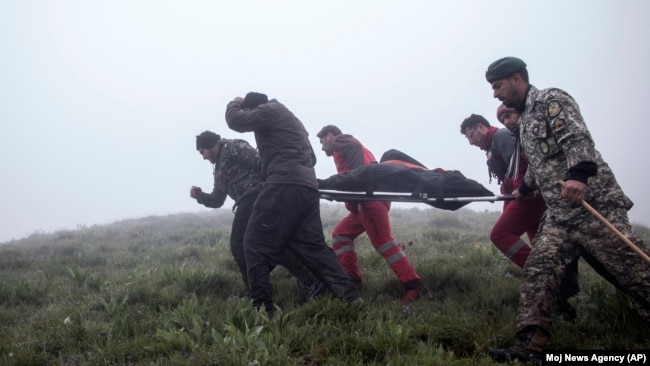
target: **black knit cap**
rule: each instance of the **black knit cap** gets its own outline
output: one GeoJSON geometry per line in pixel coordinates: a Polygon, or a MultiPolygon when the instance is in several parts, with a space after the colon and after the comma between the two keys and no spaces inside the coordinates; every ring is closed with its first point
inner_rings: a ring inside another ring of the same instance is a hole
{"type": "Polygon", "coordinates": [[[196,136],[196,150],[205,149],[209,149],[214,147],[221,138],[220,135],[210,131],[205,131],[196,136]]]}
{"type": "Polygon", "coordinates": [[[266,103],[268,102],[268,98],[265,94],[254,92],[249,92],[245,97],[242,106],[244,108],[254,108],[260,105],[261,104],[266,103]]]}
{"type": "Polygon", "coordinates": [[[524,61],[516,57],[505,57],[495,61],[488,66],[486,73],[486,77],[487,81],[491,83],[496,80],[507,77],[518,71],[522,70],[527,66],[524,61]]]}

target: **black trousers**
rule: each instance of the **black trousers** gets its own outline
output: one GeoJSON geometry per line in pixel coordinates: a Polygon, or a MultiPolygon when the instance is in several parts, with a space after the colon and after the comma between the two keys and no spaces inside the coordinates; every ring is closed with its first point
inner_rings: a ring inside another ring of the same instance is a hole
{"type": "Polygon", "coordinates": [[[331,248],[325,242],[320,214],[320,200],[318,190],[300,185],[266,183],[256,200],[244,238],[244,246],[248,268],[248,279],[253,305],[259,308],[263,306],[267,312],[273,312],[272,289],[270,282],[270,271],[280,262],[287,251],[291,252],[321,280],[335,297],[350,300],[360,297],[360,293],[350,280],[331,248]]]}
{"type": "MultiPolygon", "coordinates": [[[[244,246],[244,238],[258,193],[250,194],[244,197],[238,202],[232,224],[230,239],[230,246],[231,252],[239,269],[247,289],[247,293],[250,293],[248,281],[248,269],[244,246]]],[[[284,255],[281,256],[278,263],[283,266],[306,287],[310,287],[319,280],[312,272],[289,251],[285,251],[284,255]]]]}

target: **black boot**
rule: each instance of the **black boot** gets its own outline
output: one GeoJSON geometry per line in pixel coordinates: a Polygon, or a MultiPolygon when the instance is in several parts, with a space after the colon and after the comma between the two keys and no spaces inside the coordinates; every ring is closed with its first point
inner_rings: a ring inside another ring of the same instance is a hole
{"type": "Polygon", "coordinates": [[[565,299],[560,299],[557,306],[557,314],[561,316],[566,320],[572,323],[574,322],[577,317],[577,312],[575,308],[565,299]]]}
{"type": "Polygon", "coordinates": [[[360,291],[362,290],[363,284],[363,280],[360,278],[354,277],[350,277],[351,280],[354,286],[360,291]]]}
{"type": "Polygon", "coordinates": [[[543,346],[548,342],[550,336],[546,332],[536,327],[532,326],[526,328],[522,331],[518,332],[518,337],[519,341],[512,347],[502,349],[488,348],[488,353],[496,362],[511,362],[515,360],[526,362],[530,362],[535,365],[541,364],[543,346]]]}
{"type": "Polygon", "coordinates": [[[576,310],[569,302],[570,298],[578,294],[580,290],[578,272],[578,258],[576,258],[566,269],[564,277],[561,280],[557,301],[556,314],[561,316],[566,320],[572,322],[577,318],[577,314],[576,310]]]}

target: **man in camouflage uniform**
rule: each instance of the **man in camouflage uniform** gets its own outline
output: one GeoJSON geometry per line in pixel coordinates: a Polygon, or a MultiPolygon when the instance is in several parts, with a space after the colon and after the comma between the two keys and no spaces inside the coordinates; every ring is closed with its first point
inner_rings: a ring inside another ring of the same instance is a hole
{"type": "Polygon", "coordinates": [[[611,231],[581,205],[583,200],[590,204],[643,251],[648,252],[645,243],[632,234],[627,212],[633,204],[622,191],[609,167],[595,148],[594,143],[574,99],[564,91],[555,88],[540,90],[529,84],[526,64],[516,57],[505,57],[494,62],[487,68],[486,77],[493,90],[493,96],[521,113],[518,139],[529,162],[528,170],[518,191],[513,192],[518,199],[525,199],[536,187],[540,190],[548,208],[525,265],[517,322],[517,344],[507,349],[489,349],[488,353],[498,361],[521,360],[538,361],[551,335],[551,315],[557,302],[559,283],[568,265],[584,252],[592,255],[612,274],[641,316],[650,321],[650,267],[611,231]]]}
{"type": "MultiPolygon", "coordinates": [[[[190,192],[190,196],[206,207],[219,208],[223,205],[227,196],[234,200],[235,204],[233,208],[235,214],[232,224],[230,240],[231,252],[238,266],[248,293],[249,289],[246,259],[244,249],[244,236],[255,200],[262,188],[263,181],[260,175],[260,157],[257,150],[244,140],[238,139],[224,139],[214,132],[206,131],[196,137],[196,147],[203,158],[214,164],[214,185],[213,190],[210,194],[204,193],[200,187],[192,186],[190,192]]],[[[298,279],[299,285],[307,289],[309,298],[316,296],[325,289],[324,284],[317,279],[313,273],[292,254],[286,250],[279,263],[298,279]]]]}

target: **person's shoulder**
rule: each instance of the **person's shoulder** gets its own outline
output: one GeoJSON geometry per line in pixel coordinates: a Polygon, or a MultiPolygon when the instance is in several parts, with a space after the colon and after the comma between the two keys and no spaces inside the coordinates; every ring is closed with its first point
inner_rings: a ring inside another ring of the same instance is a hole
{"type": "Polygon", "coordinates": [[[334,145],[339,146],[354,146],[361,145],[361,143],[358,139],[353,136],[349,134],[341,134],[336,136],[335,136],[333,140],[334,145]]]}
{"type": "Polygon", "coordinates": [[[257,107],[272,107],[270,108],[277,107],[284,107],[284,105],[276,99],[270,99],[269,101],[257,107]]]}
{"type": "Polygon", "coordinates": [[[228,144],[233,141],[231,139],[221,138],[216,142],[216,146],[223,147],[228,145],[228,144]]]}
{"type": "Polygon", "coordinates": [[[511,141],[515,142],[514,141],[512,135],[512,134],[508,129],[504,128],[499,128],[494,134],[492,139],[499,142],[503,142],[507,143],[511,141]]]}
{"type": "Polygon", "coordinates": [[[247,145],[250,143],[247,140],[235,138],[236,139],[228,139],[227,141],[230,143],[243,144],[247,145]]]}
{"type": "Polygon", "coordinates": [[[334,139],[339,140],[351,140],[356,138],[350,134],[340,134],[335,136],[334,135],[334,139]]]}
{"type": "Polygon", "coordinates": [[[495,133],[495,135],[502,136],[506,136],[511,137],[512,133],[508,129],[504,128],[499,128],[495,133]]]}
{"type": "Polygon", "coordinates": [[[229,141],[229,145],[240,149],[251,149],[256,150],[256,148],[251,145],[247,140],[241,139],[233,139],[229,141]]]}
{"type": "Polygon", "coordinates": [[[573,100],[572,96],[567,92],[561,89],[552,87],[553,88],[550,88],[544,89],[540,91],[540,95],[545,99],[549,100],[556,99],[569,99],[573,100]]]}
{"type": "Polygon", "coordinates": [[[289,112],[289,110],[286,106],[281,103],[276,99],[272,99],[267,102],[260,105],[256,108],[258,112],[267,113],[285,113],[289,112]]]}
{"type": "Polygon", "coordinates": [[[549,117],[554,118],[564,109],[568,110],[579,111],[578,103],[570,94],[563,90],[558,88],[550,88],[542,90],[543,94],[540,99],[540,101],[546,110],[549,117]]]}

